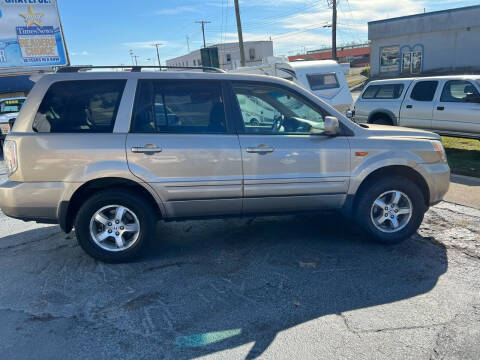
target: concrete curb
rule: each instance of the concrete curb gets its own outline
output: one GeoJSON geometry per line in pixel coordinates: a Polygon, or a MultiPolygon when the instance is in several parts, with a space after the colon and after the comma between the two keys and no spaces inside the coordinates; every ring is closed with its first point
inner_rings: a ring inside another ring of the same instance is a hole
{"type": "Polygon", "coordinates": [[[451,180],[455,180],[466,181],[470,182],[477,183],[480,185],[480,178],[467,176],[454,174],[451,174],[451,180]]]}

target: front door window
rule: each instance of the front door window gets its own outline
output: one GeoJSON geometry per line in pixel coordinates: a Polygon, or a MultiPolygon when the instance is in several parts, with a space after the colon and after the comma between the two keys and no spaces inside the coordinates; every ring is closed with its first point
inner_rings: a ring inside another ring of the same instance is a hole
{"type": "Polygon", "coordinates": [[[242,117],[242,123],[245,133],[262,134],[275,134],[279,135],[284,134],[309,134],[313,128],[320,132],[324,127],[324,114],[299,96],[287,90],[280,87],[252,84],[234,84],[233,88],[239,105],[242,117]]]}

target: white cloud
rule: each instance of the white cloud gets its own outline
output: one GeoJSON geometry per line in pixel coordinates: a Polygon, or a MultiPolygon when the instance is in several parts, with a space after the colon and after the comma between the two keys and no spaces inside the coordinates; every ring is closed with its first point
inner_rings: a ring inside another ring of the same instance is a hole
{"type": "Polygon", "coordinates": [[[159,47],[162,47],[167,46],[168,42],[163,40],[151,40],[149,41],[132,42],[128,42],[121,44],[125,47],[132,49],[150,49],[154,47],[154,45],[152,44],[158,43],[163,44],[159,47]]]}
{"type": "Polygon", "coordinates": [[[179,6],[179,7],[164,9],[156,11],[155,14],[160,15],[175,15],[188,12],[192,13],[199,12],[199,11],[196,7],[190,6],[179,6]]]}
{"type": "Polygon", "coordinates": [[[72,56],[85,56],[92,55],[88,52],[86,51],[83,51],[79,52],[70,52],[69,54],[72,56]]]}

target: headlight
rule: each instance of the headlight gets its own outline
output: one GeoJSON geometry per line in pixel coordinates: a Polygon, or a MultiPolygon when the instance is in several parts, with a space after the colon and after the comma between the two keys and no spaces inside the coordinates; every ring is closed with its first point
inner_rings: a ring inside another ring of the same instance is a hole
{"type": "Polygon", "coordinates": [[[5,135],[9,133],[10,129],[10,125],[8,124],[1,124],[0,126],[0,130],[2,134],[6,134],[5,135]]]}
{"type": "Polygon", "coordinates": [[[431,141],[434,150],[441,158],[445,163],[447,160],[446,153],[441,141],[431,141]]]}
{"type": "Polygon", "coordinates": [[[8,141],[5,141],[3,150],[4,154],[4,159],[6,163],[9,176],[13,174],[16,171],[18,167],[17,156],[17,149],[15,141],[10,140],[6,140],[8,141]]]}

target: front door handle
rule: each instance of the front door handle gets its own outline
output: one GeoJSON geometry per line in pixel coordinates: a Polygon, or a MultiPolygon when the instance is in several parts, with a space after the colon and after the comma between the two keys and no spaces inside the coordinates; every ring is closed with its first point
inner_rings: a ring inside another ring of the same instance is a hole
{"type": "Polygon", "coordinates": [[[443,106],[437,106],[437,110],[442,111],[446,108],[443,106]]]}
{"type": "Polygon", "coordinates": [[[142,153],[151,154],[155,153],[162,152],[162,148],[152,144],[147,144],[142,147],[132,147],[131,150],[134,153],[142,153]]]}
{"type": "Polygon", "coordinates": [[[274,152],[274,148],[266,145],[263,145],[263,144],[256,147],[248,147],[246,150],[247,153],[269,153],[274,152]]]}
{"type": "Polygon", "coordinates": [[[411,105],[407,105],[406,107],[407,109],[411,109],[414,107],[411,105]]]}

